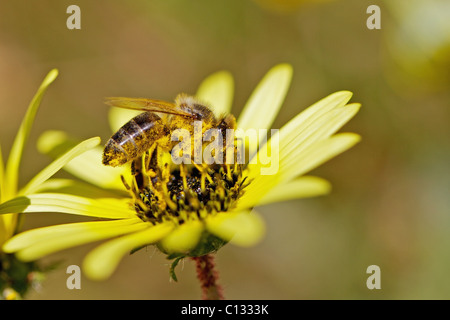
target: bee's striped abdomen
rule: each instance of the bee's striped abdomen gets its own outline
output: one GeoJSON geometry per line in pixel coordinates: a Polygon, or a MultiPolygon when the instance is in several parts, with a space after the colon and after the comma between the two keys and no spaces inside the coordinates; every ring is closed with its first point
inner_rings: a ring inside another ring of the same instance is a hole
{"type": "Polygon", "coordinates": [[[152,144],[162,136],[164,132],[164,126],[161,121],[160,117],[153,113],[145,112],[132,119],[124,125],[110,138],[105,147],[103,155],[103,164],[115,167],[122,165],[137,158],[152,146],[152,144]]]}

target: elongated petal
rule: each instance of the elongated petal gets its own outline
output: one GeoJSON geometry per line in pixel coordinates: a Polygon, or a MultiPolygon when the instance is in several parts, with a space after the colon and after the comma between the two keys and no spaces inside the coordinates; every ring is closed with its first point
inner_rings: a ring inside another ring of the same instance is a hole
{"type": "Polygon", "coordinates": [[[281,137],[280,140],[286,145],[288,145],[295,141],[299,136],[305,132],[321,118],[326,114],[335,109],[345,106],[347,102],[351,99],[352,93],[348,91],[339,91],[328,96],[315,103],[300,113],[281,128],[280,133],[281,137]]]}
{"type": "Polygon", "coordinates": [[[98,199],[93,199],[65,194],[51,193],[40,193],[14,198],[0,205],[0,214],[9,213],[16,213],[21,212],[25,213],[40,212],[56,212],[87,216],[103,218],[116,219],[130,218],[135,216],[135,211],[131,209],[127,199],[106,198],[98,199]]]}
{"type": "MultiPolygon", "coordinates": [[[[353,104],[345,105],[351,97],[351,93],[347,91],[341,91],[328,96],[305,110],[284,126],[272,136],[268,143],[261,147],[254,159],[250,160],[248,179],[252,182],[241,199],[239,207],[257,203],[270,189],[281,183],[285,183],[299,175],[307,172],[325,161],[317,153],[318,159],[313,159],[307,154],[323,141],[328,139],[355,115],[361,109],[359,104],[353,104]],[[265,168],[273,166],[278,170],[271,170],[275,172],[267,176],[264,172],[265,168]],[[271,162],[265,165],[261,160],[263,156],[267,158],[270,153],[271,162]],[[304,161],[305,157],[309,160],[304,161]]],[[[351,147],[357,140],[349,139],[353,141],[339,151],[342,152],[351,147]]],[[[326,142],[327,143],[334,144],[334,142],[326,142]]],[[[330,156],[332,153],[330,148],[330,156]]]]}
{"type": "Polygon", "coordinates": [[[257,202],[262,199],[264,195],[278,184],[288,182],[294,177],[301,175],[315,168],[334,157],[350,148],[360,141],[360,136],[353,133],[340,133],[312,145],[297,156],[291,153],[285,160],[289,164],[280,169],[279,173],[273,176],[258,175],[247,188],[245,193],[240,200],[242,203],[241,205],[257,202]]]}
{"type": "Polygon", "coordinates": [[[207,77],[200,85],[196,94],[197,98],[209,104],[213,111],[216,116],[221,116],[221,115],[230,113],[231,109],[234,92],[234,83],[232,75],[226,71],[219,71],[207,77]]]}
{"type": "MultiPolygon", "coordinates": [[[[331,188],[331,184],[326,180],[318,177],[310,176],[303,176],[286,183],[277,185],[277,186],[269,191],[257,204],[258,205],[262,205],[271,203],[296,199],[301,198],[312,197],[326,194],[330,192],[331,188]]],[[[256,203],[252,204],[256,205],[256,203]]]]}
{"type": "Polygon", "coordinates": [[[2,244],[12,236],[14,232],[15,226],[15,224],[17,220],[17,215],[15,214],[7,214],[3,215],[0,215],[0,253],[2,244]]]}
{"type": "MultiPolygon", "coordinates": [[[[95,147],[85,152],[72,160],[64,166],[64,169],[75,176],[85,181],[100,187],[123,190],[124,188],[119,176],[127,170],[126,166],[114,168],[102,165],[102,157],[103,149],[100,147],[95,147]]],[[[79,142],[69,138],[63,131],[48,131],[41,135],[38,141],[38,147],[39,151],[52,157],[55,158],[66,152],[75,146],[79,142]]]]}
{"type": "Polygon", "coordinates": [[[320,165],[352,147],[362,139],[358,134],[352,133],[339,133],[310,147],[309,149],[305,150],[301,160],[296,162],[292,162],[286,169],[282,171],[281,178],[300,175],[312,170],[320,165]]]}
{"type": "Polygon", "coordinates": [[[35,192],[36,189],[40,187],[40,185],[48,179],[54,174],[58,171],[70,161],[88,150],[92,149],[100,143],[100,137],[96,137],[84,141],[80,143],[55,160],[38,174],[21,190],[20,194],[24,195],[35,192]]]}
{"type": "Polygon", "coordinates": [[[30,230],[19,234],[8,241],[3,247],[4,251],[10,253],[16,252],[17,257],[24,261],[32,261],[61,250],[91,242],[105,239],[133,232],[140,231],[148,226],[138,218],[108,221],[100,221],[83,222],[52,226],[30,230]]]}
{"type": "MultiPolygon", "coordinates": [[[[282,127],[276,134],[280,152],[294,148],[296,148],[306,141],[308,143],[312,142],[311,137],[315,131],[319,130],[324,126],[328,126],[325,132],[319,131],[319,138],[326,138],[335,132],[352,117],[360,108],[360,104],[345,105],[350,99],[353,93],[346,91],[341,91],[332,94],[326,97],[304,110],[282,127]],[[333,122],[332,127],[327,123],[333,122]],[[340,118],[336,119],[337,115],[340,118]]],[[[264,152],[268,152],[263,148],[268,148],[272,145],[268,143],[260,149],[264,152]]]]}
{"type": "Polygon", "coordinates": [[[238,128],[245,129],[269,129],[271,126],[283,102],[290,84],[292,76],[292,67],[287,64],[279,64],[271,69],[264,77],[258,85],[252,94],[244,108],[238,120],[238,128]]]}
{"type": "Polygon", "coordinates": [[[1,147],[1,144],[0,146],[0,204],[3,200],[3,195],[5,187],[4,182],[4,166],[3,155],[1,147]]]}
{"type": "Polygon", "coordinates": [[[199,221],[189,221],[184,224],[178,227],[160,242],[162,246],[167,252],[172,253],[185,253],[193,249],[197,245],[202,233],[204,229],[204,225],[199,221]]]}
{"type": "MultiPolygon", "coordinates": [[[[325,114],[312,124],[309,127],[307,131],[302,135],[297,135],[296,140],[291,140],[289,144],[283,140],[280,144],[280,155],[285,159],[296,159],[302,152],[315,143],[316,143],[329,137],[337,131],[351,119],[360,109],[360,104],[350,104],[343,107],[337,108],[325,114]]],[[[283,131],[280,134],[280,139],[283,139],[285,135],[283,131]]],[[[282,165],[289,164],[288,161],[284,161],[282,165]]]]}
{"type": "Polygon", "coordinates": [[[41,184],[36,190],[35,188],[35,193],[58,193],[74,195],[83,197],[94,198],[112,198],[120,196],[126,197],[127,193],[123,192],[119,192],[115,190],[99,188],[87,183],[80,181],[72,179],[60,179],[52,178],[54,179],[49,179],[41,184]]]}
{"type": "Polygon", "coordinates": [[[55,80],[58,74],[58,70],[54,69],[48,73],[31,102],[19,129],[11,149],[7,163],[5,177],[6,181],[5,186],[6,199],[11,197],[15,194],[17,190],[19,165],[25,144],[29,136],[34,119],[44,94],[49,85],[55,80]]]}
{"type": "Polygon", "coordinates": [[[256,244],[263,236],[265,232],[265,224],[258,214],[254,211],[250,212],[245,211],[241,212],[235,212],[221,213],[206,219],[206,226],[208,231],[224,240],[229,241],[237,245],[244,246],[251,246],[256,244]]]}
{"type": "MultiPolygon", "coordinates": [[[[15,218],[11,215],[3,215],[1,216],[0,217],[0,246],[12,235],[14,227],[15,218]]],[[[1,147],[0,145],[0,203],[2,202],[5,185],[4,187],[4,165],[1,147]]]]}
{"type": "Polygon", "coordinates": [[[115,239],[107,242],[99,246],[88,253],[83,262],[83,270],[88,277],[95,280],[103,280],[109,277],[113,273],[124,254],[131,251],[131,250],[144,245],[155,243],[167,235],[173,228],[173,224],[160,224],[160,225],[148,227],[144,230],[115,239]]]}

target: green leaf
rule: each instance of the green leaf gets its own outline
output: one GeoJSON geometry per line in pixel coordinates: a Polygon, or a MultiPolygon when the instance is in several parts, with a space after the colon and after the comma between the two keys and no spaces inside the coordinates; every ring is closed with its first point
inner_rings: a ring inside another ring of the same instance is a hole
{"type": "Polygon", "coordinates": [[[21,190],[20,194],[23,195],[29,194],[35,192],[40,186],[43,183],[47,180],[74,158],[95,147],[100,143],[100,137],[95,137],[84,141],[80,143],[58,158],[49,165],[39,173],[21,190]]]}
{"type": "Polygon", "coordinates": [[[6,198],[12,197],[17,192],[19,167],[24,146],[29,136],[32,125],[39,106],[45,92],[48,87],[56,78],[58,74],[58,70],[54,69],[48,73],[31,102],[25,115],[13,144],[7,163],[5,181],[6,190],[4,190],[6,194],[6,198]]]}

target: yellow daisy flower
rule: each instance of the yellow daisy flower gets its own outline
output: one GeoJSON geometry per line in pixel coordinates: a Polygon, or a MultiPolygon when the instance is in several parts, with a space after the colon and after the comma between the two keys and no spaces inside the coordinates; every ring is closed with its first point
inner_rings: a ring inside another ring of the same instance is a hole
{"type": "MultiPolygon", "coordinates": [[[[21,202],[28,197],[32,196],[41,190],[43,184],[55,173],[64,166],[72,159],[81,154],[85,151],[98,145],[100,142],[100,138],[93,138],[80,143],[63,154],[41,171],[24,186],[18,189],[19,167],[25,144],[28,139],[33,122],[44,94],[48,87],[56,78],[58,74],[58,70],[52,70],[45,78],[29,106],[13,143],[6,165],[4,165],[2,153],[0,147],[0,203],[2,206],[7,203],[12,204],[17,201],[21,202]]],[[[6,205],[7,209],[2,209],[0,217],[0,298],[11,299],[17,299],[24,294],[30,284],[33,272],[39,270],[38,266],[34,264],[24,264],[16,260],[14,256],[7,254],[7,251],[1,250],[1,246],[19,231],[22,206],[6,205]]]]}
{"type": "MultiPolygon", "coordinates": [[[[260,240],[265,230],[264,223],[253,207],[274,202],[326,194],[330,189],[330,185],[325,179],[304,174],[351,147],[361,139],[356,133],[335,133],[358,112],[360,104],[347,104],[353,94],[347,91],[341,91],[330,95],[309,107],[277,131],[273,131],[270,140],[260,142],[246,163],[221,166],[194,165],[190,167],[170,164],[170,157],[163,153],[155,157],[148,152],[141,157],[144,162],[156,158],[158,170],[152,172],[126,165],[115,168],[101,165],[103,151],[100,147],[89,150],[66,165],[65,169],[84,180],[108,190],[118,190],[115,196],[84,196],[79,193],[75,181],[61,180],[47,181],[47,188],[59,189],[65,185],[74,194],[47,193],[33,194],[19,200],[0,204],[0,213],[20,205],[23,212],[47,211],[68,213],[100,218],[104,220],[51,226],[23,232],[7,242],[2,248],[7,252],[15,252],[20,259],[30,261],[59,250],[94,241],[110,239],[90,251],[83,261],[83,269],[87,276],[97,280],[108,278],[126,253],[147,245],[154,244],[171,258],[191,257],[198,258],[216,251],[227,242],[242,246],[251,246],[260,240]],[[273,164],[265,161],[270,153],[279,168],[270,174],[263,174],[263,170],[270,170],[273,164]],[[144,181],[136,181],[138,175],[144,181]]],[[[272,68],[263,78],[250,97],[237,121],[237,128],[244,130],[251,129],[270,129],[287,93],[292,78],[292,67],[287,64],[281,64],[272,68]]],[[[221,71],[210,76],[202,82],[195,96],[209,105],[217,116],[230,113],[234,87],[232,76],[227,72],[221,71]]],[[[46,132],[39,142],[39,148],[46,153],[55,155],[75,144],[64,133],[57,131],[46,132]]],[[[135,114],[128,110],[111,108],[110,122],[114,132],[135,114]]],[[[246,146],[251,151],[253,146],[251,140],[246,146]]],[[[211,262],[206,260],[200,261],[206,265],[211,262]]]]}

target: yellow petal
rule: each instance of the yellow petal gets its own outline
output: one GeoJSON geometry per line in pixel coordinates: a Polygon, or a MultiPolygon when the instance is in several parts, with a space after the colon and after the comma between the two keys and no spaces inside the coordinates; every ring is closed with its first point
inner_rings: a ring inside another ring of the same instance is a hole
{"type": "Polygon", "coordinates": [[[297,176],[301,175],[315,168],[350,148],[360,141],[360,136],[353,133],[341,133],[315,143],[301,153],[301,156],[290,155],[285,159],[289,164],[280,169],[279,173],[273,176],[259,176],[252,181],[246,189],[246,191],[240,200],[244,203],[253,203],[259,200],[273,188],[280,183],[286,182],[297,176]]]}
{"type": "MultiPolygon", "coordinates": [[[[115,168],[103,165],[102,162],[103,147],[96,147],[87,151],[73,159],[63,167],[64,169],[75,176],[85,181],[100,187],[113,189],[124,190],[120,177],[129,167],[125,166],[115,168]]],[[[54,158],[56,158],[68,150],[74,147],[78,142],[69,138],[63,131],[45,131],[40,137],[38,141],[38,148],[40,152],[47,154],[54,158]]]]}
{"type": "Polygon", "coordinates": [[[56,212],[95,217],[113,219],[121,219],[135,217],[135,211],[130,206],[127,199],[107,198],[93,199],[66,194],[50,193],[40,193],[14,198],[4,203],[0,204],[0,214],[21,212],[25,213],[38,212],[56,212]]]}
{"type": "Polygon", "coordinates": [[[124,254],[131,251],[131,250],[141,246],[155,243],[167,235],[172,230],[173,226],[172,224],[160,224],[160,225],[149,227],[144,230],[115,239],[107,242],[90,251],[83,261],[83,270],[88,277],[95,280],[103,280],[109,277],[113,273],[124,254]]]}
{"type": "Polygon", "coordinates": [[[319,166],[325,162],[335,157],[341,153],[349,149],[359,142],[361,138],[358,134],[352,133],[339,133],[325,140],[323,140],[313,145],[304,152],[300,161],[290,163],[285,169],[281,171],[280,175],[282,178],[295,176],[303,174],[319,166]]]}
{"type": "Polygon", "coordinates": [[[234,83],[232,75],[226,71],[219,71],[207,77],[200,85],[196,94],[196,96],[199,100],[207,103],[211,108],[216,116],[221,116],[221,115],[230,113],[231,109],[234,92],[234,83]]]}
{"type": "MultiPolygon", "coordinates": [[[[14,231],[15,223],[16,219],[15,219],[14,215],[10,214],[11,215],[4,215],[0,216],[0,253],[1,251],[1,247],[4,242],[11,237],[14,231]]],[[[5,186],[4,185],[4,166],[1,148],[0,146],[0,204],[2,201],[2,195],[4,191],[5,186]]]]}
{"type": "Polygon", "coordinates": [[[280,130],[280,138],[282,142],[280,152],[284,152],[288,154],[293,150],[305,149],[313,143],[327,138],[336,132],[346,124],[349,120],[353,118],[360,109],[361,105],[355,103],[340,107],[339,107],[326,113],[314,122],[302,133],[291,136],[284,131],[286,130],[280,130]],[[289,141],[287,138],[288,136],[294,139],[289,141]]]}
{"type": "MultiPolygon", "coordinates": [[[[257,205],[263,205],[275,202],[285,201],[295,199],[301,198],[312,197],[329,193],[331,189],[331,184],[326,180],[318,177],[310,176],[303,176],[283,184],[278,185],[267,193],[257,205]]],[[[257,204],[250,205],[250,207],[256,205],[257,204]]]]}
{"type": "Polygon", "coordinates": [[[56,78],[58,74],[57,70],[53,68],[47,75],[30,103],[24,118],[19,129],[16,137],[12,146],[6,166],[5,179],[6,181],[4,185],[7,189],[3,190],[5,199],[11,198],[17,191],[19,165],[23,151],[24,146],[29,136],[34,119],[44,94],[49,86],[56,78]]]}
{"type": "Polygon", "coordinates": [[[20,194],[24,195],[26,194],[33,193],[37,189],[48,179],[74,158],[91,149],[98,145],[100,142],[100,137],[96,137],[84,141],[80,143],[74,147],[58,158],[45,168],[39,173],[21,190],[20,194]]]}
{"type": "Polygon", "coordinates": [[[0,203],[4,201],[3,199],[3,195],[5,187],[4,182],[4,168],[3,155],[1,147],[1,144],[0,147],[0,203]]]}
{"type": "MultiPolygon", "coordinates": [[[[351,93],[347,91],[341,91],[328,96],[305,110],[284,126],[272,136],[268,143],[261,147],[257,155],[258,159],[263,155],[275,153],[279,158],[272,156],[272,160],[277,162],[275,174],[264,176],[263,171],[267,167],[274,166],[271,161],[268,165],[263,165],[261,161],[250,160],[256,164],[248,164],[249,171],[248,178],[251,182],[241,200],[241,205],[254,204],[279,183],[285,183],[299,175],[307,172],[325,161],[321,158],[313,159],[307,155],[315,148],[314,146],[326,140],[352,118],[360,110],[360,104],[353,104],[345,105],[351,97],[351,93]],[[304,161],[304,157],[308,157],[310,162],[304,161]]],[[[340,153],[351,147],[355,142],[350,142],[347,147],[342,146],[340,153]]]]}
{"type": "Polygon", "coordinates": [[[204,225],[199,221],[188,221],[182,225],[178,227],[165,237],[160,243],[166,252],[173,253],[186,253],[192,249],[194,249],[198,242],[204,229],[204,225]]]}
{"type": "Polygon", "coordinates": [[[15,256],[24,261],[32,261],[61,250],[91,242],[105,239],[125,234],[139,231],[147,227],[147,224],[136,218],[122,220],[83,222],[68,224],[52,226],[30,230],[19,234],[7,242],[3,247],[4,251],[10,253],[17,252],[15,256]]]}
{"type": "MultiPolygon", "coordinates": [[[[318,140],[326,138],[335,132],[343,125],[351,119],[359,110],[361,104],[355,104],[345,105],[351,97],[353,93],[346,91],[341,91],[330,95],[304,110],[281,128],[275,135],[276,139],[273,141],[278,141],[279,145],[278,150],[287,154],[293,149],[297,149],[302,145],[304,146],[318,140]]],[[[268,152],[264,150],[270,147],[272,143],[268,143],[260,148],[263,152],[268,152]]]]}
{"type": "Polygon", "coordinates": [[[17,219],[17,214],[7,214],[3,215],[0,215],[0,253],[2,252],[1,248],[2,244],[6,241],[13,235],[17,219]]]}
{"type": "Polygon", "coordinates": [[[258,214],[254,211],[250,212],[245,211],[241,212],[232,212],[220,213],[214,216],[208,217],[206,220],[206,227],[208,231],[222,239],[240,246],[250,246],[254,245],[261,240],[265,232],[265,224],[258,214]]]}
{"type": "Polygon", "coordinates": [[[49,179],[41,184],[40,186],[35,189],[34,193],[60,193],[67,194],[84,197],[93,198],[111,198],[124,195],[125,196],[127,194],[121,194],[115,190],[104,189],[96,187],[92,185],[81,181],[70,179],[62,179],[52,178],[54,179],[49,179]]]}
{"type": "Polygon", "coordinates": [[[115,107],[111,107],[109,110],[108,117],[109,123],[111,130],[113,133],[117,131],[126,123],[134,117],[143,112],[139,111],[121,108],[115,107]]]}
{"type": "Polygon", "coordinates": [[[269,129],[271,126],[282,105],[291,81],[292,75],[292,67],[288,64],[279,64],[271,69],[264,77],[253,92],[243,110],[238,120],[238,127],[245,130],[250,129],[269,129]]]}
{"type": "Polygon", "coordinates": [[[302,132],[306,131],[324,115],[333,110],[345,106],[347,102],[351,99],[352,93],[348,91],[340,91],[329,95],[307,108],[283,126],[280,131],[281,137],[280,141],[283,141],[283,143],[288,144],[297,139],[298,135],[302,132]]]}

